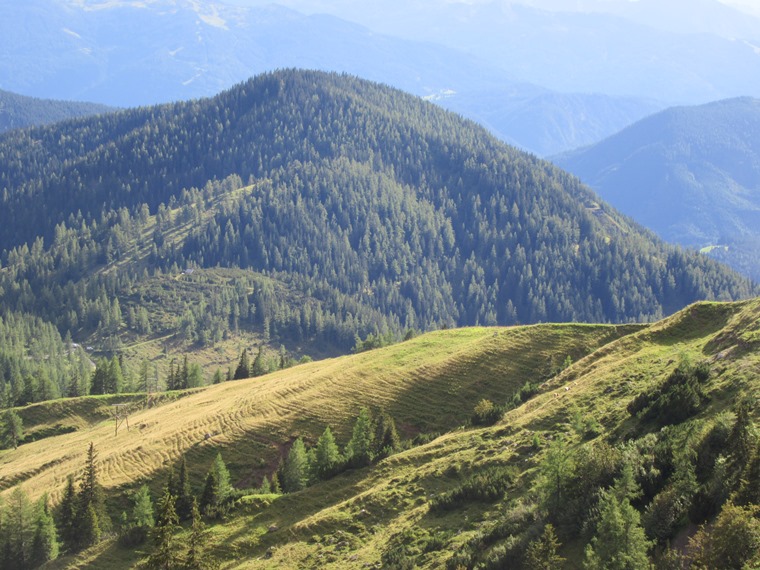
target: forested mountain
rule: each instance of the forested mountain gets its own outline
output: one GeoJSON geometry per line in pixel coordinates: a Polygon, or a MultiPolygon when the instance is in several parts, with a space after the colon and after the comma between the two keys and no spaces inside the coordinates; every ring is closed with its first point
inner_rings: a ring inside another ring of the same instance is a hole
{"type": "Polygon", "coordinates": [[[182,337],[201,346],[215,344],[240,327],[259,331],[267,342],[296,344],[308,353],[317,339],[343,351],[368,334],[400,337],[404,330],[471,324],[506,324],[543,321],[645,321],[667,314],[698,298],[741,298],[757,291],[751,283],[705,257],[663,244],[604,204],[574,178],[546,163],[502,144],[478,126],[400,91],[350,77],[313,72],[285,71],[260,76],[210,99],[132,110],[0,136],[2,204],[0,211],[0,245],[3,249],[0,289],[3,306],[45,318],[80,340],[95,334],[100,348],[110,352],[145,335],[182,337]]]}
{"type": "Polygon", "coordinates": [[[555,162],[577,175],[614,206],[656,232],[666,240],[691,247],[704,248],[714,256],[755,279],[760,279],[760,141],[760,99],[737,98],[700,106],[672,108],[645,119],[593,146],[555,158],[555,162]]]}
{"type": "Polygon", "coordinates": [[[106,106],[92,103],[83,103],[66,101],[44,100],[24,96],[6,91],[0,90],[0,133],[13,129],[48,124],[72,118],[103,113],[114,110],[106,106]]]}
{"type": "Polygon", "coordinates": [[[664,108],[664,104],[629,98],[556,93],[538,86],[515,82],[511,74],[472,55],[441,45],[383,35],[345,20],[322,14],[306,15],[275,4],[255,7],[232,6],[226,3],[158,0],[147,3],[58,0],[30,0],[23,2],[7,2],[0,4],[0,50],[8,56],[0,60],[0,87],[39,97],[93,100],[112,105],[129,107],[209,96],[261,72],[293,67],[345,72],[390,85],[421,96],[431,97],[442,105],[489,126],[501,138],[540,155],[553,154],[596,142],[654,111],[664,108]],[[518,118],[531,117],[527,124],[518,118]]]}

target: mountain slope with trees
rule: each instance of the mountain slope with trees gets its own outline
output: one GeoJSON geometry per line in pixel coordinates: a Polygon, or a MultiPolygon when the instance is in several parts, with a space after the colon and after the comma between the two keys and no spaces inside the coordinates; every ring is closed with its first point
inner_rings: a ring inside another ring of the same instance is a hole
{"type": "Polygon", "coordinates": [[[753,568],[760,560],[758,420],[756,406],[760,301],[735,303],[699,303],[653,325],[546,325],[437,331],[380,350],[299,366],[264,378],[235,381],[204,389],[177,393],[151,406],[129,397],[132,429],[114,435],[113,424],[97,417],[112,399],[88,397],[19,408],[16,415],[38,432],[55,421],[76,427],[72,433],[50,433],[42,439],[0,452],[1,512],[0,536],[7,561],[33,561],[32,567],[59,555],[54,567],[132,568],[147,560],[149,566],[192,562],[243,568],[281,568],[370,566],[469,569],[488,567],[583,568],[613,567],[622,557],[629,568],[753,568]],[[63,531],[57,544],[50,519],[63,531]]]}
{"type": "Polygon", "coordinates": [[[37,99],[20,95],[6,91],[0,90],[0,133],[14,129],[48,124],[68,119],[109,112],[113,109],[104,105],[91,103],[37,99]]]}
{"type": "MultiPolygon", "coordinates": [[[[705,257],[663,244],[604,204],[574,178],[546,163],[502,144],[476,125],[399,91],[346,76],[290,70],[260,76],[214,98],[134,110],[10,134],[0,138],[2,202],[0,225],[2,303],[51,321],[77,339],[99,329],[108,336],[138,325],[142,283],[167,273],[191,281],[215,267],[250,270],[282,283],[297,296],[315,299],[348,334],[402,334],[403,330],[455,325],[556,321],[650,321],[701,298],[733,299],[752,295],[755,286],[705,257]]],[[[242,307],[270,338],[301,339],[322,326],[297,301],[275,310],[277,295],[251,310],[252,288],[241,283],[218,309],[224,331],[235,320],[233,306],[242,307]]],[[[205,318],[188,306],[188,320],[205,318]]],[[[342,333],[336,345],[354,344],[342,333]]]]}
{"type": "Polygon", "coordinates": [[[760,278],[760,261],[757,255],[760,239],[760,146],[757,135],[760,126],[760,100],[740,97],[699,106],[672,108],[647,118],[592,146],[556,158],[555,162],[578,176],[597,191],[609,203],[656,232],[666,240],[686,246],[706,249],[712,255],[755,279],[760,278]]]}

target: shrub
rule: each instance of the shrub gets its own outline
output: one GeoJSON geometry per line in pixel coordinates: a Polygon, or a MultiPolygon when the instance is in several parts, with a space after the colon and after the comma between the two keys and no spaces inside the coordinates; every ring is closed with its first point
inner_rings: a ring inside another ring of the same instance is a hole
{"type": "Polygon", "coordinates": [[[497,406],[491,401],[487,399],[481,399],[476,405],[473,410],[471,421],[473,425],[479,425],[486,426],[495,424],[502,416],[504,411],[501,407],[497,406]]]}
{"type": "Polygon", "coordinates": [[[680,423],[696,414],[709,399],[704,391],[703,386],[708,380],[710,372],[707,363],[692,365],[688,363],[681,363],[658,388],[650,392],[644,392],[640,394],[630,402],[627,408],[631,415],[637,415],[646,421],[653,421],[661,426],[680,423]]]}
{"type": "Polygon", "coordinates": [[[441,494],[434,498],[431,504],[431,511],[446,511],[453,510],[471,502],[491,502],[502,498],[515,477],[514,469],[504,466],[492,466],[470,476],[467,480],[453,490],[441,494]]]}

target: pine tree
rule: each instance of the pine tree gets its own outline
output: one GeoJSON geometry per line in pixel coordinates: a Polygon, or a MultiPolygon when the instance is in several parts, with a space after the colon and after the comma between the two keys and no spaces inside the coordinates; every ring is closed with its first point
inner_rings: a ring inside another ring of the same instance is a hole
{"type": "Polygon", "coordinates": [[[200,500],[200,509],[203,514],[210,517],[215,515],[218,502],[218,484],[213,469],[207,474],[200,500]]]}
{"type": "Polygon", "coordinates": [[[158,508],[153,534],[154,548],[147,561],[147,567],[153,570],[174,570],[180,566],[180,561],[174,545],[174,535],[179,523],[174,506],[175,498],[166,490],[159,501],[158,508]]]}
{"type": "Polygon", "coordinates": [[[303,489],[308,485],[309,473],[309,464],[306,449],[302,439],[299,437],[293,444],[284,463],[283,476],[283,488],[285,492],[290,493],[299,491],[303,489]]]}
{"type": "Polygon", "coordinates": [[[48,505],[48,497],[45,493],[38,502],[36,506],[36,513],[35,532],[32,545],[31,558],[31,562],[33,567],[39,566],[58,557],[59,551],[59,544],[54,521],[48,505]]]}
{"type": "Polygon", "coordinates": [[[740,477],[750,462],[757,445],[757,438],[751,414],[751,404],[747,401],[742,401],[738,406],[736,410],[736,420],[727,441],[727,453],[729,461],[729,472],[731,475],[731,486],[733,487],[739,484],[740,477]]]}
{"type": "Polygon", "coordinates": [[[265,475],[259,488],[258,492],[261,494],[268,494],[272,493],[272,488],[269,477],[265,475]]]}
{"type": "Polygon", "coordinates": [[[257,354],[251,366],[250,375],[254,377],[262,376],[268,372],[264,364],[263,353],[262,347],[259,347],[257,354]]]}
{"type": "Polygon", "coordinates": [[[23,422],[19,415],[14,410],[8,409],[3,416],[3,440],[7,446],[11,446],[15,449],[17,448],[19,443],[23,438],[23,422]]]}
{"type": "Polygon", "coordinates": [[[317,442],[315,453],[315,460],[313,464],[313,470],[316,479],[327,479],[335,474],[339,467],[341,462],[341,457],[340,452],[329,426],[327,426],[317,442]]]}
{"type": "Polygon", "coordinates": [[[351,467],[362,467],[370,464],[373,459],[372,451],[373,443],[373,433],[371,417],[368,410],[362,407],[354,425],[351,438],[346,446],[345,455],[346,460],[351,467]]]}
{"type": "Polygon", "coordinates": [[[176,511],[180,521],[184,521],[189,519],[191,515],[192,505],[193,499],[189,481],[186,460],[185,456],[183,456],[180,463],[176,487],[176,511]]]}
{"type": "Polygon", "coordinates": [[[70,552],[75,552],[77,549],[76,522],[77,516],[76,517],[77,500],[73,475],[69,475],[67,479],[67,483],[61,503],[58,510],[58,530],[64,550],[70,552]]]}
{"type": "Polygon", "coordinates": [[[114,356],[108,366],[108,384],[105,390],[110,394],[121,394],[124,390],[124,373],[122,372],[121,365],[118,358],[114,356]]]}
{"type": "Polygon", "coordinates": [[[247,349],[243,349],[238,365],[234,373],[233,379],[237,380],[240,379],[248,378],[251,376],[248,354],[247,349]]]}
{"type": "Polygon", "coordinates": [[[531,542],[526,550],[525,559],[525,566],[526,570],[561,570],[564,566],[565,559],[556,553],[560,545],[556,536],[553,525],[549,523],[544,527],[544,532],[540,538],[531,542]]]}
{"type": "Polygon", "coordinates": [[[640,515],[627,498],[621,498],[614,491],[604,491],[599,502],[600,517],[598,522],[595,536],[586,548],[584,566],[588,570],[649,570],[650,566],[647,554],[650,544],[640,523],[640,515]]]}
{"type": "Polygon", "coordinates": [[[230,496],[232,492],[232,487],[230,481],[230,474],[222,458],[221,453],[218,453],[214,461],[213,467],[212,467],[216,481],[217,489],[217,504],[222,505],[230,496]]]}
{"type": "Polygon", "coordinates": [[[131,522],[134,526],[146,529],[153,527],[154,523],[153,505],[149,489],[147,485],[143,485],[133,494],[133,501],[134,503],[131,522]]]}
{"type": "Polygon", "coordinates": [[[10,494],[8,506],[8,517],[7,526],[10,549],[11,568],[25,568],[30,558],[35,527],[33,507],[26,493],[20,487],[16,487],[10,494]]]}
{"type": "Polygon", "coordinates": [[[375,432],[374,449],[374,454],[376,459],[384,458],[396,452],[400,447],[400,439],[396,429],[395,422],[391,416],[385,412],[382,412],[377,420],[375,432]]]}
{"type": "Polygon", "coordinates": [[[206,541],[205,526],[202,520],[196,500],[193,498],[191,503],[190,520],[190,535],[188,541],[188,549],[183,566],[187,570],[207,570],[213,567],[204,551],[204,546],[206,541]]]}
{"type": "Polygon", "coordinates": [[[78,497],[77,514],[75,525],[79,548],[86,548],[96,543],[100,538],[102,532],[110,530],[110,521],[105,510],[103,492],[97,480],[96,455],[93,442],[89,445],[84,471],[81,479],[78,497]]]}

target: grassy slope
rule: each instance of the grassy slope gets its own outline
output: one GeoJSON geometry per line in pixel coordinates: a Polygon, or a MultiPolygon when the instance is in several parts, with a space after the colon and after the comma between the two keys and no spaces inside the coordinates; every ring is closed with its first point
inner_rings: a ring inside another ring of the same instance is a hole
{"type": "MultiPolygon", "coordinates": [[[[390,457],[373,468],[348,472],[297,494],[277,498],[252,496],[229,522],[211,529],[212,547],[226,567],[293,567],[354,568],[377,563],[393,535],[406,529],[432,532],[443,538],[443,548],[423,554],[416,563],[432,568],[441,566],[458,544],[463,544],[506,508],[506,503],[491,505],[472,504],[445,516],[429,513],[431,495],[453,488],[466,474],[491,462],[513,464],[521,473],[506,502],[527,493],[535,468],[542,455],[530,445],[536,433],[542,441],[568,429],[569,415],[575,410],[596,418],[613,438],[639,429],[626,410],[630,398],[665,378],[683,356],[711,362],[714,378],[708,386],[713,398],[703,417],[709,417],[731,405],[739,393],[755,390],[760,361],[760,300],[731,304],[701,303],[645,329],[565,325],[546,325],[506,329],[469,329],[435,332],[383,350],[306,365],[258,380],[229,383],[135,415],[132,423],[145,426],[114,438],[111,425],[104,424],[27,445],[0,455],[0,478],[19,471],[34,473],[24,484],[33,495],[49,487],[60,488],[65,474],[80,467],[87,441],[97,441],[105,486],[114,489],[141,475],[154,474],[185,451],[197,474],[206,469],[214,452],[221,447],[236,480],[245,483],[257,463],[264,471],[276,457],[278,444],[301,434],[313,441],[327,422],[337,428],[339,441],[345,441],[350,421],[360,403],[388,407],[408,432],[453,429],[430,443],[390,457]],[[550,357],[562,359],[569,353],[577,362],[544,385],[540,394],[488,429],[458,429],[480,396],[502,401],[526,380],[542,375],[550,357]],[[62,457],[60,466],[39,467],[62,457]],[[205,441],[204,433],[220,432],[205,441]]],[[[136,555],[107,543],[73,561],[59,560],[58,566],[128,567],[136,555]]],[[[583,545],[570,545],[564,554],[571,556],[583,545]]]]}
{"type": "Polygon", "coordinates": [[[131,430],[114,435],[114,425],[103,405],[111,400],[71,399],[36,405],[20,410],[29,431],[59,424],[76,427],[77,431],[25,444],[17,450],[0,451],[0,481],[21,479],[31,496],[46,490],[59,493],[67,475],[80,469],[89,441],[98,448],[102,482],[108,489],[131,485],[137,479],[151,477],[187,452],[189,462],[197,467],[196,477],[199,481],[215,453],[222,448],[234,479],[241,484],[250,483],[250,478],[276,466],[281,446],[300,435],[313,442],[328,423],[333,426],[339,438],[345,439],[360,405],[385,408],[399,420],[401,430],[410,436],[422,431],[443,431],[464,423],[476,401],[485,396],[502,402],[527,381],[545,375],[552,360],[561,362],[567,354],[577,359],[633,327],[580,325],[542,325],[507,329],[476,328],[434,332],[394,346],[362,354],[306,364],[257,379],[223,383],[148,410],[138,404],[129,419],[131,430]],[[49,418],[45,421],[32,419],[41,415],[49,418]]]}
{"type": "MultiPolygon", "coordinates": [[[[698,304],[650,328],[611,343],[583,359],[546,384],[543,393],[525,405],[507,414],[502,423],[490,428],[451,432],[426,445],[389,458],[370,471],[349,474],[333,483],[321,484],[294,496],[283,496],[275,505],[236,519],[224,527],[215,527],[219,555],[230,541],[241,559],[228,565],[243,568],[298,567],[351,568],[376,563],[393,535],[404,530],[425,529],[445,538],[445,548],[418,557],[417,564],[438,569],[455,550],[506,509],[505,504],[490,506],[472,504],[443,517],[429,513],[430,496],[454,487],[464,474],[492,462],[513,464],[522,474],[506,501],[526,494],[541,456],[532,449],[531,441],[536,433],[543,442],[561,432],[569,432],[568,419],[574,409],[601,422],[610,436],[620,437],[638,428],[625,409],[631,397],[664,379],[683,356],[710,361],[716,376],[709,386],[713,398],[710,407],[700,415],[707,419],[730,406],[740,394],[758,390],[756,378],[760,365],[760,301],[736,304],[698,304]],[[270,524],[278,524],[281,531],[265,533],[270,524]],[[272,559],[261,557],[271,547],[272,559]],[[346,548],[335,547],[341,542],[349,542],[346,548]]],[[[582,545],[569,544],[564,553],[571,561],[582,553],[582,545]]]]}

